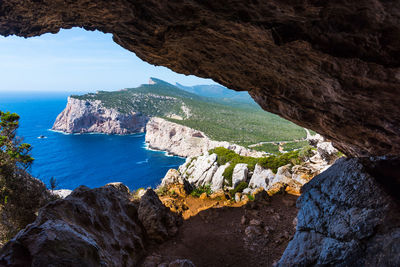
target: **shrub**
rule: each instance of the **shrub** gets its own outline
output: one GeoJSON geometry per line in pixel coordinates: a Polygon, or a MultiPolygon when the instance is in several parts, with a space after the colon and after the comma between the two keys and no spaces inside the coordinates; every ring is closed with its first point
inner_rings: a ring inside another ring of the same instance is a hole
{"type": "Polygon", "coordinates": [[[201,194],[206,193],[207,195],[211,195],[212,193],[211,187],[208,183],[208,185],[200,186],[194,189],[193,190],[190,195],[194,196],[195,197],[200,197],[201,194]]]}
{"type": "Polygon", "coordinates": [[[267,169],[271,169],[275,174],[278,168],[288,164],[297,165],[304,161],[308,157],[313,155],[313,149],[310,145],[300,150],[292,151],[285,153],[276,155],[272,155],[267,157],[261,158],[247,157],[238,155],[233,151],[222,147],[218,147],[209,151],[210,154],[214,153],[217,154],[217,162],[219,166],[224,165],[230,161],[230,165],[226,168],[223,174],[224,178],[228,185],[232,185],[232,179],[233,171],[237,163],[243,163],[248,165],[248,171],[254,171],[255,165],[258,164],[267,169]]]}
{"type": "Polygon", "coordinates": [[[235,188],[229,191],[229,192],[232,198],[233,197],[234,197],[237,192],[242,193],[244,189],[246,189],[248,187],[248,183],[246,182],[240,182],[235,188]]]}
{"type": "Polygon", "coordinates": [[[305,146],[301,149],[299,151],[299,157],[304,161],[308,159],[313,156],[314,156],[315,153],[314,152],[316,149],[313,147],[309,145],[305,146]]]}
{"type": "MultiPolygon", "coordinates": [[[[163,196],[167,194],[168,190],[167,186],[161,186],[157,187],[155,191],[159,196],[163,196]]],[[[136,191],[137,192],[139,189],[136,191]]]]}

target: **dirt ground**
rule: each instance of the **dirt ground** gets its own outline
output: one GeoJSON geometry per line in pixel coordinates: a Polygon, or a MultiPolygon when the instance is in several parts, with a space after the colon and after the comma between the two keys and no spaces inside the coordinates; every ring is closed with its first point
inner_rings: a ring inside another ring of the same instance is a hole
{"type": "Polygon", "coordinates": [[[278,194],[265,201],[250,202],[242,207],[215,207],[204,210],[184,221],[176,237],[160,245],[152,245],[148,254],[152,257],[162,258],[162,262],[168,262],[178,259],[190,259],[197,267],[230,266],[272,266],[279,259],[295,231],[295,219],[298,211],[295,206],[296,196],[285,194],[278,194]]]}

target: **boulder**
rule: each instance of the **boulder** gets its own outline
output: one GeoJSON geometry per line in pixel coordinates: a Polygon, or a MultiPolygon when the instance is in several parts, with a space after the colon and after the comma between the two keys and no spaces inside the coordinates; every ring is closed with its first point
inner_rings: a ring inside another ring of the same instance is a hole
{"type": "Polygon", "coordinates": [[[196,158],[192,158],[189,162],[183,165],[179,168],[180,173],[181,173],[183,178],[187,180],[191,184],[198,186],[205,185],[207,181],[207,183],[211,183],[212,178],[215,172],[217,171],[218,167],[216,160],[217,160],[217,154],[210,154],[206,153],[196,158]]]}
{"type": "Polygon", "coordinates": [[[235,198],[235,202],[240,202],[241,200],[241,198],[242,194],[238,192],[236,194],[235,192],[234,200],[235,198]]]}
{"type": "Polygon", "coordinates": [[[235,165],[232,176],[232,187],[235,188],[240,182],[244,182],[248,180],[247,179],[248,171],[247,164],[241,163],[235,165]]]}
{"type": "Polygon", "coordinates": [[[57,190],[51,190],[50,193],[58,197],[63,198],[67,197],[68,196],[72,193],[72,190],[66,189],[61,189],[57,190]]]}
{"type": "Polygon", "coordinates": [[[273,180],[274,176],[274,173],[269,169],[265,169],[258,164],[256,164],[254,171],[249,183],[249,188],[255,188],[262,187],[266,189],[268,186],[269,182],[273,180]]]}
{"type": "Polygon", "coordinates": [[[399,203],[377,182],[376,177],[372,177],[362,165],[360,160],[355,158],[341,158],[330,168],[313,179],[302,187],[302,194],[298,201],[299,213],[297,217],[297,227],[295,236],[288,246],[277,266],[307,266],[312,265],[323,266],[400,266],[400,213],[399,203]]]}
{"type": "Polygon", "coordinates": [[[223,189],[224,182],[225,178],[223,175],[224,172],[226,168],[230,166],[230,163],[228,163],[224,165],[219,167],[215,173],[212,179],[211,186],[211,190],[214,192],[219,191],[217,190],[223,189]]]}
{"type": "Polygon", "coordinates": [[[140,259],[144,254],[144,232],[137,215],[137,205],[129,200],[130,196],[126,191],[110,185],[99,188],[92,189],[82,186],[74,190],[68,197],[51,202],[39,211],[38,218],[15,236],[12,240],[5,245],[0,252],[0,263],[4,265],[19,266],[127,266],[137,265],[140,259]]]}
{"type": "Polygon", "coordinates": [[[292,165],[288,164],[287,165],[279,167],[276,174],[272,180],[270,182],[268,187],[272,187],[273,185],[277,183],[288,184],[290,183],[292,179],[291,166],[292,165]]]}
{"type": "Polygon", "coordinates": [[[178,231],[178,226],[182,223],[182,219],[177,214],[173,213],[166,207],[162,204],[158,196],[152,189],[146,191],[146,192],[141,199],[140,204],[138,210],[138,217],[142,224],[146,232],[148,238],[152,240],[160,242],[164,241],[170,237],[174,236],[178,231]]]}
{"type": "Polygon", "coordinates": [[[256,189],[246,188],[245,188],[242,193],[247,195],[248,194],[252,194],[252,192],[256,189]]]}
{"type": "Polygon", "coordinates": [[[183,184],[184,182],[178,170],[174,169],[169,169],[167,173],[163,179],[162,178],[161,186],[164,187],[173,184],[183,184]]]}

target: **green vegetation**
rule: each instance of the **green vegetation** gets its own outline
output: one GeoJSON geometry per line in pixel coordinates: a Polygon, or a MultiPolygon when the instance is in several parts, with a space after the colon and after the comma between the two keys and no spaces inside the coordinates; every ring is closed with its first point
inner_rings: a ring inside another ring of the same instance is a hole
{"type": "Polygon", "coordinates": [[[195,197],[200,197],[201,194],[206,193],[208,196],[212,194],[211,186],[208,184],[209,185],[200,186],[194,189],[193,190],[193,191],[189,194],[195,197]]]}
{"type": "Polygon", "coordinates": [[[280,153],[279,150],[279,145],[278,145],[274,143],[265,143],[251,148],[258,151],[264,151],[272,154],[276,154],[280,153]]]}
{"type": "Polygon", "coordinates": [[[308,145],[308,141],[299,141],[297,142],[290,142],[286,143],[283,145],[283,149],[286,151],[291,151],[293,150],[302,148],[308,145]]]}
{"type": "Polygon", "coordinates": [[[0,111],[0,167],[3,172],[6,166],[12,166],[16,165],[25,169],[27,169],[32,163],[34,159],[30,156],[31,146],[26,143],[22,143],[21,139],[16,137],[16,132],[19,126],[19,117],[16,113],[4,112],[0,111]]]}
{"type": "Polygon", "coordinates": [[[136,88],[131,88],[113,92],[100,91],[95,94],[88,94],[80,96],[70,96],[82,100],[100,100],[105,107],[114,108],[123,113],[138,112],[150,116],[157,116],[168,120],[203,132],[209,137],[214,140],[221,141],[226,141],[246,146],[264,141],[269,141],[292,140],[304,138],[306,135],[304,129],[276,115],[267,112],[263,110],[255,103],[244,103],[232,101],[222,100],[218,98],[209,98],[201,96],[182,90],[175,86],[160,80],[152,78],[155,84],[147,85],[142,85],[136,88]],[[185,111],[185,107],[191,111],[189,117],[185,111]],[[170,115],[175,115],[180,116],[182,120],[176,118],[170,115]]]}
{"type": "MultiPolygon", "coordinates": [[[[163,196],[167,195],[168,191],[168,188],[165,186],[158,186],[155,190],[155,191],[159,196],[163,196]]],[[[138,194],[137,193],[140,189],[140,188],[134,192],[136,193],[134,194],[138,194]]]]}
{"type": "Polygon", "coordinates": [[[248,187],[248,183],[246,182],[242,182],[240,183],[233,189],[229,191],[231,197],[234,197],[236,193],[242,193],[244,189],[246,189],[248,187]]]}
{"type": "Polygon", "coordinates": [[[223,174],[226,182],[230,185],[232,185],[232,175],[236,164],[243,163],[248,164],[248,171],[254,171],[255,165],[258,164],[264,168],[269,169],[276,173],[278,168],[285,165],[289,164],[296,165],[300,164],[309,157],[313,155],[312,148],[311,146],[307,146],[302,149],[276,155],[272,155],[267,157],[259,158],[241,156],[237,154],[233,151],[222,147],[218,147],[209,151],[210,154],[217,153],[217,163],[219,166],[224,165],[230,161],[230,164],[225,170],[223,174]]]}

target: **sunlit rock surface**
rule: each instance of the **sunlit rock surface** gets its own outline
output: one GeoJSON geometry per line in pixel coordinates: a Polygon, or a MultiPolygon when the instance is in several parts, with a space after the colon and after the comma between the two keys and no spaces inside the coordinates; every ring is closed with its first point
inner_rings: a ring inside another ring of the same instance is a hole
{"type": "Polygon", "coordinates": [[[95,133],[118,134],[127,134],[143,132],[149,118],[146,116],[132,112],[131,114],[122,114],[115,109],[102,107],[101,101],[95,100],[97,101],[80,100],[72,97],[68,97],[68,102],[66,107],[57,117],[51,130],[61,131],[67,133],[95,133]]]}
{"type": "Polygon", "coordinates": [[[317,176],[302,188],[302,194],[298,201],[299,213],[297,219],[297,229],[294,237],[283,254],[278,266],[320,266],[324,265],[335,266],[400,266],[400,223],[399,219],[400,208],[395,199],[388,194],[385,190],[366,170],[358,159],[350,159],[342,158],[326,171],[317,176]]]}
{"type": "Polygon", "coordinates": [[[145,140],[150,148],[160,150],[167,151],[172,154],[184,157],[193,157],[201,155],[208,152],[211,149],[218,147],[224,147],[230,149],[243,156],[247,156],[260,157],[265,155],[266,153],[249,149],[242,146],[230,143],[226,141],[218,141],[212,140],[202,132],[191,128],[156,117],[152,117],[148,122],[146,126],[146,131],[145,140]]]}

